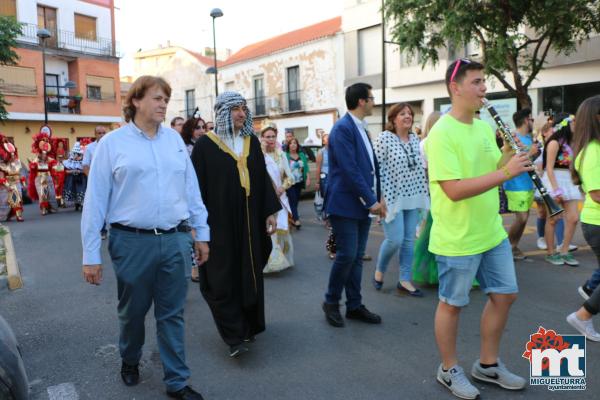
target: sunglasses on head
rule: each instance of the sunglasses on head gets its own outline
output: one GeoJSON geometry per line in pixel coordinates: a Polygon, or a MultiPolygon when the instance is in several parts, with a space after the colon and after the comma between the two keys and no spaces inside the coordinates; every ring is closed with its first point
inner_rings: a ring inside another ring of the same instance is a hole
{"type": "Polygon", "coordinates": [[[470,60],[460,58],[456,63],[450,78],[450,82],[453,82],[456,75],[461,64],[470,64],[471,62],[470,60]]]}

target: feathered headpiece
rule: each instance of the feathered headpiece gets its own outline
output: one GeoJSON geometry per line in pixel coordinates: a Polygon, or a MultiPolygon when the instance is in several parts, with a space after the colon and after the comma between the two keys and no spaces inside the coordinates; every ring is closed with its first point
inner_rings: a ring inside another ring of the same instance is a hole
{"type": "Polygon", "coordinates": [[[16,148],[5,136],[0,133],[0,157],[3,161],[7,161],[10,160],[12,154],[16,155],[14,156],[18,158],[18,153],[16,148]]]}
{"type": "Polygon", "coordinates": [[[33,142],[31,149],[32,153],[37,154],[46,154],[51,153],[52,149],[50,142],[50,137],[46,132],[41,132],[32,137],[33,142]]]}

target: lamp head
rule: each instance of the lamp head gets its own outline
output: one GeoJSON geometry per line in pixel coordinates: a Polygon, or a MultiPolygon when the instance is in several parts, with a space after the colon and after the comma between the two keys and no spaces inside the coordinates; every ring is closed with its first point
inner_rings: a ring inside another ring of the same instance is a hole
{"type": "Polygon", "coordinates": [[[51,32],[48,29],[42,28],[37,30],[37,37],[43,40],[44,40],[52,36],[51,32]]]}
{"type": "Polygon", "coordinates": [[[210,15],[213,18],[218,18],[223,16],[224,15],[221,9],[217,8],[215,8],[211,10],[210,15]]]}

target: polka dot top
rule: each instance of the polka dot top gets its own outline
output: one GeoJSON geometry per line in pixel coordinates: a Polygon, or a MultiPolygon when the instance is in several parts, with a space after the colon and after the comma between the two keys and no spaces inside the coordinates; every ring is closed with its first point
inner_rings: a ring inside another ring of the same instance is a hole
{"type": "Polygon", "coordinates": [[[395,134],[389,131],[384,131],[378,137],[375,149],[380,168],[381,190],[386,203],[388,212],[386,218],[386,222],[391,222],[399,211],[427,207],[428,190],[425,170],[423,166],[423,158],[420,151],[418,138],[416,134],[410,133],[408,142],[404,142],[395,134]]]}

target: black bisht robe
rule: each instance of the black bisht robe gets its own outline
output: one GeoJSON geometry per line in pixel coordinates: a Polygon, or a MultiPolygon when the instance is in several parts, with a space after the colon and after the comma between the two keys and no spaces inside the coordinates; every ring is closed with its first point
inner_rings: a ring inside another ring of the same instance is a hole
{"type": "Polygon", "coordinates": [[[252,336],[265,330],[263,270],[268,260],[272,246],[271,238],[266,234],[266,218],[280,210],[281,206],[266,168],[264,158],[258,138],[252,135],[247,162],[250,178],[250,196],[247,198],[241,183],[236,161],[231,155],[222,150],[208,135],[204,135],[196,143],[192,153],[192,160],[198,179],[203,200],[208,212],[208,223],[211,237],[209,259],[207,263],[199,267],[200,290],[211,310],[219,332],[225,342],[229,345],[235,345],[252,336]]]}

